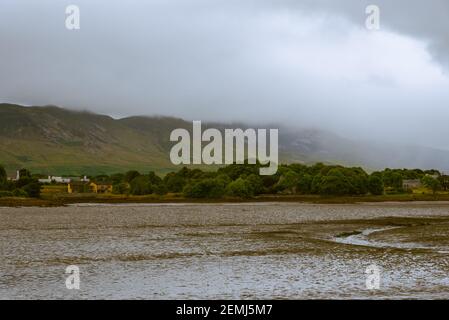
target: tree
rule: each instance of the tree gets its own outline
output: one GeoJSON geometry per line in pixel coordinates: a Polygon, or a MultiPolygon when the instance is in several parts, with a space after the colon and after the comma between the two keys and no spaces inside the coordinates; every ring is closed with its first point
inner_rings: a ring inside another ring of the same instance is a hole
{"type": "Polygon", "coordinates": [[[304,175],[300,177],[298,182],[297,185],[297,192],[303,194],[310,194],[311,192],[311,187],[313,178],[312,176],[308,174],[304,174],[304,175]]]}
{"type": "Polygon", "coordinates": [[[250,183],[246,180],[242,178],[238,178],[238,179],[232,182],[228,185],[226,189],[226,193],[230,196],[244,198],[250,198],[254,196],[253,190],[250,183]]]}
{"type": "Polygon", "coordinates": [[[281,190],[286,190],[290,193],[296,193],[297,189],[297,186],[299,182],[300,177],[299,174],[294,171],[290,170],[289,170],[283,174],[280,179],[278,185],[281,190]]]}
{"type": "Polygon", "coordinates": [[[384,185],[382,179],[377,175],[371,175],[368,180],[368,189],[371,194],[376,195],[382,195],[384,192],[384,185]]]}
{"type": "Polygon", "coordinates": [[[449,189],[449,176],[447,175],[442,175],[437,179],[439,180],[443,190],[446,191],[448,191],[449,189]]]}
{"type": "Polygon", "coordinates": [[[116,194],[127,194],[130,192],[130,188],[129,184],[124,182],[120,182],[113,185],[113,193],[116,194]]]}
{"type": "Polygon", "coordinates": [[[162,183],[162,179],[158,176],[156,175],[154,171],[150,171],[152,172],[149,172],[148,176],[149,178],[149,182],[154,185],[162,183]]]}
{"type": "Polygon", "coordinates": [[[111,182],[111,178],[107,175],[101,174],[103,175],[99,175],[94,178],[94,182],[95,181],[98,183],[109,183],[111,182]]]}
{"type": "Polygon", "coordinates": [[[319,189],[319,193],[322,195],[346,195],[351,194],[351,187],[344,177],[341,177],[333,175],[328,175],[330,176],[325,176],[321,179],[321,183],[319,189]]]}
{"type": "Polygon", "coordinates": [[[435,195],[441,188],[441,184],[439,180],[432,177],[428,175],[427,175],[423,177],[421,181],[422,181],[423,185],[432,190],[433,194],[435,195]]]}
{"type": "Polygon", "coordinates": [[[304,175],[307,171],[308,167],[306,165],[294,163],[294,164],[289,165],[288,168],[301,175],[304,175]]]}
{"type": "Polygon", "coordinates": [[[3,166],[0,165],[0,189],[1,189],[6,185],[7,179],[7,175],[5,170],[3,166]]]}
{"type": "Polygon", "coordinates": [[[153,192],[151,184],[150,184],[148,176],[145,176],[141,175],[143,176],[138,176],[133,179],[130,183],[130,190],[131,194],[136,195],[145,195],[150,194],[153,192]]]}
{"type": "Polygon", "coordinates": [[[133,171],[129,171],[125,173],[125,179],[124,177],[125,182],[128,182],[129,183],[137,177],[141,175],[140,174],[138,171],[132,170],[133,171]]]}
{"type": "Polygon", "coordinates": [[[401,175],[402,174],[397,173],[393,173],[392,176],[392,187],[399,191],[401,191],[403,188],[403,179],[401,175]]]}
{"type": "Polygon", "coordinates": [[[154,185],[153,186],[153,190],[155,194],[159,195],[163,195],[167,194],[168,191],[167,188],[164,183],[161,182],[161,183],[154,185]]]}
{"type": "Polygon", "coordinates": [[[320,189],[321,183],[323,178],[321,174],[318,174],[313,177],[311,185],[311,193],[314,194],[318,194],[320,193],[320,189]]]}
{"type": "Polygon", "coordinates": [[[322,195],[342,195],[351,194],[353,188],[350,184],[348,180],[343,172],[342,168],[338,167],[327,167],[322,170],[324,175],[321,179],[318,188],[318,193],[322,195]]]}
{"type": "Polygon", "coordinates": [[[385,186],[388,187],[392,188],[397,191],[402,191],[403,187],[403,178],[401,173],[396,170],[386,169],[383,174],[383,181],[385,186]]]}
{"type": "Polygon", "coordinates": [[[15,181],[15,187],[18,188],[22,188],[34,182],[34,183],[38,183],[37,180],[32,178],[30,171],[29,171],[26,169],[20,169],[19,172],[19,180],[15,181]]]}
{"type": "Polygon", "coordinates": [[[320,173],[314,177],[311,182],[311,192],[315,194],[328,195],[362,195],[367,193],[368,176],[364,170],[360,168],[347,168],[339,166],[323,166],[320,173]]]}
{"type": "Polygon", "coordinates": [[[351,194],[359,195],[363,195],[367,193],[369,191],[368,188],[368,181],[369,177],[366,173],[362,168],[344,168],[343,171],[344,174],[350,184],[352,188],[351,190],[351,194]]]}
{"type": "Polygon", "coordinates": [[[110,179],[114,185],[117,184],[119,184],[125,181],[125,175],[121,173],[116,173],[118,174],[112,174],[110,178],[110,179]]]}
{"type": "Polygon", "coordinates": [[[186,197],[193,198],[221,198],[224,193],[224,187],[222,181],[216,179],[212,179],[208,178],[208,179],[201,180],[197,182],[186,185],[183,192],[186,197]]]}
{"type": "Polygon", "coordinates": [[[27,193],[29,197],[35,198],[39,198],[40,197],[40,193],[41,185],[37,182],[31,182],[23,187],[23,190],[27,193]]]}
{"type": "MultiPolygon", "coordinates": [[[[250,174],[246,179],[246,180],[250,185],[252,189],[253,194],[256,195],[262,194],[264,191],[264,186],[262,178],[258,175],[254,174],[250,174]]],[[[231,181],[228,182],[231,183],[231,181]]]]}
{"type": "Polygon", "coordinates": [[[166,186],[168,191],[171,192],[177,193],[182,192],[182,191],[185,186],[187,182],[187,181],[184,177],[177,173],[168,173],[164,178],[164,183],[166,186]]]}
{"type": "Polygon", "coordinates": [[[265,192],[270,193],[276,193],[276,188],[275,188],[280,178],[280,175],[278,174],[274,174],[276,175],[272,175],[258,176],[262,179],[264,190],[265,192]]]}
{"type": "Polygon", "coordinates": [[[26,169],[20,169],[19,172],[19,177],[21,178],[28,177],[26,178],[31,178],[31,173],[26,169]]]}
{"type": "Polygon", "coordinates": [[[225,167],[219,169],[218,172],[220,174],[225,174],[229,176],[232,180],[235,180],[244,175],[248,176],[252,174],[258,174],[259,172],[260,164],[250,164],[244,163],[246,164],[232,164],[225,167]]]}

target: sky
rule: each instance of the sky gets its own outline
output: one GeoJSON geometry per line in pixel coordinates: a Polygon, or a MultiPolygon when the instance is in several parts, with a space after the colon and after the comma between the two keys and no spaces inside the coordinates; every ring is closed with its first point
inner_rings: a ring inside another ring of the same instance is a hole
{"type": "Polygon", "coordinates": [[[449,149],[449,23],[449,1],[444,0],[205,0],[1,0],[0,5],[0,101],[29,105],[55,105],[78,110],[88,110],[117,117],[136,115],[164,115],[180,117],[189,120],[260,123],[278,123],[295,127],[322,128],[350,138],[415,144],[449,149]],[[65,22],[67,5],[77,5],[80,10],[80,30],[67,30],[65,22]],[[367,5],[377,5],[380,10],[380,30],[370,30],[365,27],[367,5]]]}

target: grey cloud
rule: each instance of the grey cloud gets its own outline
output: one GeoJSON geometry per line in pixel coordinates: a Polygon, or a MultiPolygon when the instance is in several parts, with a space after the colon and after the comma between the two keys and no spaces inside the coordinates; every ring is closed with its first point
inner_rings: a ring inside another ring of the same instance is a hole
{"type": "Polygon", "coordinates": [[[345,16],[352,20],[355,24],[362,26],[364,24],[366,16],[363,15],[364,9],[369,5],[377,5],[381,11],[381,25],[394,31],[423,39],[429,43],[430,49],[436,59],[449,68],[449,2],[445,0],[432,0],[428,1],[414,0],[405,1],[377,0],[345,0],[341,1],[329,0],[308,0],[296,1],[292,0],[283,3],[288,6],[295,6],[304,10],[317,10],[321,12],[325,12],[330,15],[340,14],[345,16]]]}
{"type": "Polygon", "coordinates": [[[411,67],[410,76],[402,55],[391,46],[385,72],[374,70],[368,65],[353,69],[353,60],[361,59],[360,45],[350,37],[364,25],[366,4],[374,2],[381,7],[382,27],[414,40],[429,44],[429,51],[443,73],[449,60],[448,35],[448,3],[442,0],[422,1],[394,1],[264,0],[154,0],[150,1],[86,0],[57,1],[3,0],[0,5],[0,100],[30,104],[54,104],[76,109],[87,109],[116,116],[143,114],[160,114],[178,116],[186,119],[258,122],[284,122],[291,125],[325,127],[347,136],[391,139],[449,148],[445,139],[449,132],[447,125],[449,94],[439,87],[444,79],[433,88],[416,89],[417,85],[401,87],[400,79],[427,77],[411,67]],[[64,26],[64,8],[70,4],[79,4],[81,11],[81,31],[67,31],[64,26]],[[389,62],[396,60],[404,64],[398,79],[389,62]],[[343,46],[350,40],[356,47],[351,52],[343,46]]]}

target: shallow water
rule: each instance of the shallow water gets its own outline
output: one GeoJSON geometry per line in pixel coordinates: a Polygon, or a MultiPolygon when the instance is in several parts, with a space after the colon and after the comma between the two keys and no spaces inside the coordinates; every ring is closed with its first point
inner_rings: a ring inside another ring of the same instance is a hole
{"type": "Polygon", "coordinates": [[[84,205],[56,208],[0,208],[0,234],[2,258],[0,262],[0,299],[107,299],[120,298],[129,299],[270,298],[286,299],[407,298],[449,298],[449,204],[393,204],[325,205],[269,203],[265,204],[195,205],[126,205],[102,206],[84,205]],[[67,290],[65,268],[70,265],[77,265],[80,269],[80,290],[67,290]],[[366,268],[373,264],[380,268],[380,287],[377,291],[366,288],[366,268]]]}

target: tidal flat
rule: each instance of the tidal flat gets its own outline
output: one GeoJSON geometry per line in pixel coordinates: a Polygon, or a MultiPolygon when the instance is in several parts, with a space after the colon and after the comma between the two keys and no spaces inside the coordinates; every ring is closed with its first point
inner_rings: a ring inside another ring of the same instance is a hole
{"type": "Polygon", "coordinates": [[[79,204],[61,207],[42,207],[0,208],[0,236],[2,257],[0,261],[0,299],[449,299],[449,204],[436,202],[421,203],[310,204],[309,203],[267,203],[203,204],[79,204]],[[66,286],[66,267],[73,265],[78,266],[80,271],[80,290],[69,290],[66,286]],[[380,271],[380,289],[368,289],[366,285],[368,266],[377,265],[380,271]]]}

